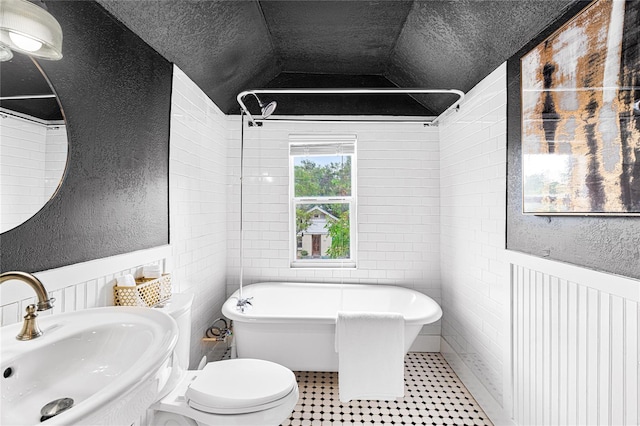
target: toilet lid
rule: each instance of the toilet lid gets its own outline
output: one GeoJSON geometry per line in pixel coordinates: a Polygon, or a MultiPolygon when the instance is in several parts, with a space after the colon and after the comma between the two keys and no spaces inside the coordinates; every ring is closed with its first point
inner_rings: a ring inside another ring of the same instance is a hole
{"type": "Polygon", "coordinates": [[[277,404],[279,400],[290,394],[297,385],[295,376],[291,370],[278,364],[268,361],[253,359],[232,359],[209,363],[199,373],[197,377],[189,386],[185,394],[189,404],[192,408],[211,413],[227,414],[234,413],[244,413],[266,409],[277,404]]]}

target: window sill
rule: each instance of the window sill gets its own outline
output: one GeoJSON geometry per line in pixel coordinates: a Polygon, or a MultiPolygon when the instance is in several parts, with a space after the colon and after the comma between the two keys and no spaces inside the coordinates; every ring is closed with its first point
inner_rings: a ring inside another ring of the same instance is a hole
{"type": "Polygon", "coordinates": [[[291,262],[290,267],[292,269],[356,269],[356,262],[352,260],[339,261],[313,260],[306,261],[295,261],[291,262]]]}

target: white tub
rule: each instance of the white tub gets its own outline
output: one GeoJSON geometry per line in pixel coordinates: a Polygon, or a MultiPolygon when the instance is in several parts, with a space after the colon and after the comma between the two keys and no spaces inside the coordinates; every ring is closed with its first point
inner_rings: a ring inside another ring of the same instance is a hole
{"type": "MultiPolygon", "coordinates": [[[[396,312],[403,314],[405,321],[405,353],[409,348],[424,325],[437,321],[443,315],[440,306],[429,297],[416,291],[399,287],[374,285],[295,283],[259,283],[243,287],[243,298],[252,297],[252,307],[241,314],[236,308],[239,291],[235,292],[222,306],[222,314],[234,321],[234,338],[238,356],[244,358],[255,358],[273,361],[296,371],[338,371],[338,357],[334,349],[336,317],[339,311],[396,312]]],[[[385,336],[379,336],[381,346],[385,344],[385,336]]]]}

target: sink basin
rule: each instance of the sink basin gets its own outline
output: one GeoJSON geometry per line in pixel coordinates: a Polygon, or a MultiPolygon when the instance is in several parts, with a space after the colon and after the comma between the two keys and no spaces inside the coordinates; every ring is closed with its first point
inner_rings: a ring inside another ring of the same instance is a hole
{"type": "Polygon", "coordinates": [[[106,307],[38,317],[39,325],[44,335],[28,342],[14,339],[20,330],[21,323],[0,328],[0,369],[2,371],[0,425],[105,424],[131,424],[158,398],[171,374],[171,355],[176,344],[178,332],[176,322],[168,315],[155,309],[132,307],[106,307]],[[41,423],[41,409],[50,402],[62,398],[72,398],[75,404],[67,410],[41,423]]]}

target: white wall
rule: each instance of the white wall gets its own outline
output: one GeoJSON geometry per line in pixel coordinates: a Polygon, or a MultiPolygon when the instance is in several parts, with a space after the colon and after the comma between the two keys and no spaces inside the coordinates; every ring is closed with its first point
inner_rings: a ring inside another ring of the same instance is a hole
{"type": "Polygon", "coordinates": [[[443,354],[496,424],[548,425],[557,424],[591,424],[636,425],[639,419],[640,372],[638,361],[640,318],[640,281],[546,260],[505,250],[506,204],[506,67],[504,63],[468,93],[459,111],[445,118],[440,127],[441,149],[441,242],[442,260],[443,354]]]}
{"type": "Polygon", "coordinates": [[[47,133],[45,157],[45,187],[44,189],[46,200],[55,192],[58,187],[65,169],[67,161],[68,147],[68,143],[66,129],[66,125],[52,125],[47,128],[47,133]]]}
{"type": "MultiPolygon", "coordinates": [[[[244,230],[244,284],[262,281],[336,282],[386,284],[414,288],[440,302],[438,130],[418,124],[358,123],[321,124],[268,122],[262,127],[245,127],[244,230]],[[357,269],[291,269],[289,236],[289,133],[314,133],[357,134],[357,210],[358,226],[357,269]]],[[[233,121],[229,146],[229,197],[228,294],[238,289],[239,277],[239,206],[240,124],[237,116],[233,121]]],[[[437,323],[424,328],[423,334],[438,336],[441,328],[437,323]]]]}
{"type": "Polygon", "coordinates": [[[173,279],[175,290],[195,295],[192,313],[191,366],[195,367],[202,356],[207,354],[214,347],[209,343],[201,342],[206,330],[221,315],[220,308],[226,297],[227,194],[227,135],[226,128],[227,118],[203,92],[178,68],[174,66],[171,117],[169,180],[170,236],[173,264],[173,279]]]}
{"type": "Polygon", "coordinates": [[[459,110],[442,121],[440,127],[441,149],[440,155],[441,169],[441,226],[443,337],[468,367],[481,381],[495,400],[502,405],[504,389],[509,379],[502,374],[508,347],[508,330],[505,326],[509,284],[504,256],[506,205],[506,65],[503,64],[468,93],[459,110]]]}
{"type": "Polygon", "coordinates": [[[25,221],[38,211],[49,199],[57,187],[65,167],[67,155],[67,146],[66,129],[64,125],[50,125],[46,123],[2,113],[0,117],[0,190],[1,218],[0,229],[10,229],[25,221]]]}

